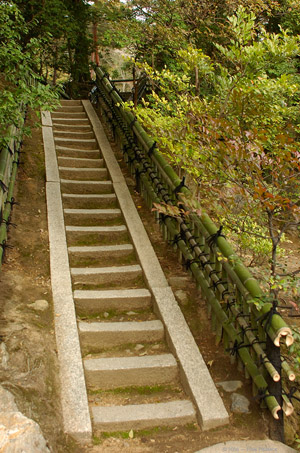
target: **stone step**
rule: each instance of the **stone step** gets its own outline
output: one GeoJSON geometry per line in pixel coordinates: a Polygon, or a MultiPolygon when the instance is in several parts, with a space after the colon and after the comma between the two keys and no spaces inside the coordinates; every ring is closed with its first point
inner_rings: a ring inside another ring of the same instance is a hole
{"type": "Polygon", "coordinates": [[[65,131],[60,131],[54,130],[54,136],[55,138],[59,137],[63,138],[90,139],[94,138],[94,134],[93,131],[69,131],[63,130],[65,131]]]}
{"type": "Polygon", "coordinates": [[[84,322],[82,321],[78,323],[78,328],[82,347],[89,351],[98,352],[106,348],[110,348],[131,343],[148,343],[162,341],[164,338],[164,328],[162,322],[158,320],[135,322],[137,321],[123,322],[84,322]]]}
{"type": "Polygon", "coordinates": [[[118,283],[122,284],[131,282],[135,280],[142,275],[142,270],[140,265],[126,265],[124,266],[118,266],[96,267],[70,268],[71,276],[74,284],[104,284],[108,285],[118,283]]]}
{"type": "Polygon", "coordinates": [[[88,194],[111,193],[112,189],[112,183],[110,180],[104,181],[93,181],[75,180],[61,179],[61,189],[63,193],[71,193],[88,194]]]}
{"type": "Polygon", "coordinates": [[[83,108],[82,104],[80,105],[65,105],[60,107],[55,110],[55,112],[70,112],[68,111],[75,112],[84,112],[84,108],[83,108]]]}
{"type": "Polygon", "coordinates": [[[78,180],[85,180],[92,181],[107,180],[108,176],[108,172],[106,168],[89,168],[69,167],[59,166],[59,170],[61,178],[65,179],[78,180]]]}
{"type": "Polygon", "coordinates": [[[132,244],[121,244],[119,245],[93,246],[68,247],[68,252],[71,257],[76,258],[96,258],[103,259],[113,257],[127,256],[133,253],[134,249],[132,244]]]}
{"type": "Polygon", "coordinates": [[[77,125],[71,124],[60,124],[55,122],[55,120],[54,119],[52,124],[53,126],[53,130],[54,134],[56,131],[80,132],[80,131],[87,132],[92,131],[90,124],[77,125]]]}
{"type": "Polygon", "coordinates": [[[60,100],[61,107],[62,106],[82,106],[82,104],[81,100],[67,100],[64,99],[60,100]]]}
{"type": "Polygon", "coordinates": [[[95,224],[100,221],[106,221],[114,219],[117,219],[121,217],[121,209],[75,209],[65,208],[64,211],[65,220],[67,223],[75,225],[85,221],[91,221],[95,224]]]}
{"type": "Polygon", "coordinates": [[[74,207],[81,208],[89,208],[108,207],[117,205],[116,200],[116,195],[113,193],[109,194],[62,194],[63,202],[64,206],[70,208],[74,207]]]}
{"type": "Polygon", "coordinates": [[[196,416],[194,408],[191,402],[186,400],[180,400],[163,403],[116,406],[91,406],[94,428],[99,431],[111,432],[118,431],[142,430],[147,429],[164,426],[180,426],[196,422],[196,416]]]}
{"type": "Polygon", "coordinates": [[[91,237],[93,241],[101,241],[105,240],[116,241],[120,242],[122,239],[127,240],[128,238],[128,231],[126,225],[119,225],[115,226],[66,226],[66,230],[67,236],[68,241],[82,241],[86,244],[91,237]]]}
{"type": "Polygon", "coordinates": [[[60,111],[56,112],[56,111],[51,113],[51,117],[54,119],[60,118],[71,119],[83,119],[87,118],[85,111],[79,112],[74,112],[70,111],[66,112],[60,111]]]}
{"type": "Polygon", "coordinates": [[[166,384],[175,381],[178,376],[178,369],[176,360],[172,354],[155,355],[128,357],[118,357],[87,359],[83,360],[87,385],[88,388],[96,389],[108,389],[117,388],[125,386],[146,386],[166,384]]]}
{"type": "Polygon", "coordinates": [[[69,125],[90,125],[88,118],[69,118],[67,119],[63,117],[55,117],[54,120],[55,124],[62,125],[62,124],[69,125]]]}
{"type": "Polygon", "coordinates": [[[61,146],[56,146],[57,155],[60,156],[72,157],[77,158],[95,158],[100,157],[100,153],[99,149],[89,150],[77,149],[61,146]]]}
{"type": "Polygon", "coordinates": [[[100,290],[96,291],[90,290],[74,290],[74,299],[76,310],[79,315],[94,314],[109,310],[125,311],[128,310],[148,309],[151,305],[151,294],[148,289],[130,289],[124,290],[117,289],[113,290],[100,290]]]}
{"type": "Polygon", "coordinates": [[[66,145],[76,149],[93,149],[97,148],[97,143],[95,139],[84,139],[68,138],[54,137],[55,144],[57,145],[66,146],[66,145]]]}
{"type": "Polygon", "coordinates": [[[77,168],[84,168],[82,167],[89,168],[99,168],[103,167],[104,161],[103,159],[99,159],[98,156],[95,158],[83,158],[65,157],[62,156],[58,157],[58,164],[66,167],[77,168]]]}

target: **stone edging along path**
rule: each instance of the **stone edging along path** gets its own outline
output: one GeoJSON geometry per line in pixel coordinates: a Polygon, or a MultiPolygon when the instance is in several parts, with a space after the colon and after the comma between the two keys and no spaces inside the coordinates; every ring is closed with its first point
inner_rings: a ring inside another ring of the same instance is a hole
{"type": "MultiPolygon", "coordinates": [[[[148,288],[151,292],[154,311],[165,327],[167,343],[178,361],[181,380],[187,393],[191,398],[194,404],[198,421],[203,430],[211,429],[229,422],[228,414],[212,380],[208,370],[165,277],[134,204],[124,178],[97,115],[89,101],[81,101],[102,155],[131,239],[148,288]]],[[[51,115],[44,111],[42,117],[46,167],[46,186],[49,232],[51,280],[54,306],[55,329],[60,370],[61,398],[64,426],[64,432],[81,441],[89,440],[92,435],[92,426],[88,402],[73,295],[64,220],[64,213],[61,196],[61,181],[57,162],[51,115]]]]}

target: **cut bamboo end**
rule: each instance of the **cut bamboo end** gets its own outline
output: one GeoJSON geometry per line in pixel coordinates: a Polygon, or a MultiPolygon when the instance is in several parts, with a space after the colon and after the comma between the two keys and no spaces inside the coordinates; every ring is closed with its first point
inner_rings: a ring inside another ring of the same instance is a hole
{"type": "Polygon", "coordinates": [[[275,382],[279,382],[281,378],[280,379],[280,374],[276,372],[276,374],[275,372],[272,376],[273,381],[275,382]]]}
{"type": "Polygon", "coordinates": [[[296,377],[295,373],[293,371],[290,371],[286,374],[288,374],[288,379],[291,381],[295,381],[296,377]]]}
{"type": "Polygon", "coordinates": [[[285,360],[283,360],[282,363],[282,368],[283,370],[286,374],[289,380],[290,381],[294,381],[296,378],[295,372],[293,371],[285,360]]]}
{"type": "Polygon", "coordinates": [[[285,395],[283,395],[283,408],[282,408],[286,416],[290,416],[294,411],[294,408],[288,397],[285,395]]]}
{"type": "Polygon", "coordinates": [[[271,412],[274,419],[279,420],[279,416],[278,413],[281,409],[282,408],[278,405],[276,405],[276,406],[272,408],[271,412]]]}
{"type": "Polygon", "coordinates": [[[273,340],[274,344],[278,347],[280,346],[280,343],[281,337],[285,337],[285,342],[287,347],[289,347],[293,344],[294,340],[291,329],[287,326],[285,326],[276,331],[275,336],[275,337],[273,340]]]}

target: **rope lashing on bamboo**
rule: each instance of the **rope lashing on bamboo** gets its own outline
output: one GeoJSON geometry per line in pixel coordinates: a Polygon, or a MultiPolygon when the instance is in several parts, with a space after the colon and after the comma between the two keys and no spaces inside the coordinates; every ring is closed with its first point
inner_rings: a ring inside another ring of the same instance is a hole
{"type": "Polygon", "coordinates": [[[176,196],[176,198],[183,187],[187,188],[186,184],[185,186],[185,181],[186,177],[184,175],[182,179],[182,180],[178,186],[174,189],[174,193],[176,196]]]}
{"type": "Polygon", "coordinates": [[[13,226],[11,227],[16,228],[17,226],[18,225],[12,222],[11,221],[10,216],[9,219],[5,220],[7,219],[2,219],[1,222],[1,224],[5,224],[8,230],[9,226],[13,226]]]}
{"type": "Polygon", "coordinates": [[[222,234],[223,226],[221,225],[217,232],[209,236],[206,241],[207,241],[208,246],[211,248],[215,245],[217,245],[217,240],[220,236],[221,237],[225,238],[225,235],[222,234]]]}
{"type": "Polygon", "coordinates": [[[11,200],[6,200],[4,204],[7,205],[5,204],[10,204],[11,206],[11,210],[13,210],[13,206],[16,205],[20,205],[20,203],[15,201],[15,198],[13,197],[12,196],[11,200]]]}
{"type": "Polygon", "coordinates": [[[281,316],[278,312],[277,309],[278,303],[275,299],[272,303],[272,306],[268,312],[257,318],[256,317],[256,322],[259,321],[263,326],[263,324],[265,321],[264,330],[267,332],[271,324],[272,318],[275,314],[281,316]]]}
{"type": "Polygon", "coordinates": [[[149,149],[147,153],[150,158],[152,154],[153,154],[154,150],[156,147],[157,146],[157,142],[155,140],[152,145],[149,149]]]}

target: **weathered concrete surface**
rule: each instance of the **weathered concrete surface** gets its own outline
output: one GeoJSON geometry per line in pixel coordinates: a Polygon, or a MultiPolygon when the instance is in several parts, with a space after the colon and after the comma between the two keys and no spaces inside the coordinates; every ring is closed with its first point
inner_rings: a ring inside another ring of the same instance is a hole
{"type": "Polygon", "coordinates": [[[92,314],[101,312],[107,310],[113,310],[120,311],[140,309],[147,309],[151,304],[151,293],[146,289],[137,289],[121,290],[118,289],[114,290],[105,290],[99,291],[85,290],[74,290],[74,296],[75,304],[79,314],[92,314]]]}
{"type": "Polygon", "coordinates": [[[56,154],[54,141],[53,137],[52,128],[50,127],[43,126],[42,129],[43,140],[45,153],[45,164],[47,177],[47,181],[59,182],[59,175],[56,158],[56,154]]]}
{"type": "MultiPolygon", "coordinates": [[[[51,281],[54,309],[55,329],[58,357],[60,368],[61,399],[64,431],[78,440],[91,440],[92,431],[81,354],[72,291],[64,223],[59,180],[52,181],[48,166],[46,168],[46,191],[50,253],[50,263],[51,281]]],[[[53,155],[47,156],[49,147],[45,146],[46,159],[53,159],[53,155]]],[[[53,165],[58,163],[55,158],[53,165]]]]}
{"type": "Polygon", "coordinates": [[[171,288],[152,288],[154,298],[154,302],[157,306],[157,310],[161,317],[165,325],[167,333],[167,340],[174,354],[178,357],[181,367],[181,374],[186,389],[190,394],[194,401],[198,410],[198,416],[200,424],[203,430],[207,430],[219,426],[223,425],[229,422],[229,417],[221,398],[211,377],[207,367],[198,348],[172,292],[171,288]]]}
{"type": "Polygon", "coordinates": [[[155,355],[128,357],[117,357],[93,359],[85,359],[84,363],[86,379],[88,387],[92,388],[111,389],[126,386],[144,386],[159,385],[174,382],[178,376],[178,369],[176,361],[172,354],[162,354],[160,355],[155,355]]]}
{"type": "Polygon", "coordinates": [[[61,179],[61,188],[64,193],[81,193],[83,192],[87,194],[90,193],[96,193],[96,194],[100,193],[111,192],[112,188],[112,181],[97,181],[75,180],[61,179]]]}
{"type": "Polygon", "coordinates": [[[55,329],[60,369],[61,394],[64,428],[68,434],[80,440],[86,440],[90,439],[92,432],[81,356],[72,291],[63,216],[60,193],[59,184],[55,183],[47,183],[47,199],[50,258],[51,284],[53,297],[55,320],[55,329]]]}
{"type": "Polygon", "coordinates": [[[223,452],[232,453],[243,453],[247,452],[256,453],[264,453],[262,452],[271,453],[292,453],[297,451],[279,442],[266,439],[268,440],[260,440],[238,441],[232,441],[221,443],[216,444],[206,448],[202,449],[194,453],[225,453],[223,452]]]}
{"type": "Polygon", "coordinates": [[[198,420],[204,430],[213,428],[229,423],[229,416],[212,380],[208,370],[185,320],[165,277],[147,234],[136,209],[125,181],[102,126],[91,104],[87,101],[82,102],[88,115],[107,166],[118,200],[135,247],[146,279],[154,297],[154,305],[166,328],[168,342],[179,361],[181,372],[186,389],[190,394],[196,406],[198,420]]]}
{"type": "Polygon", "coordinates": [[[111,148],[101,124],[91,104],[87,101],[82,101],[94,129],[95,135],[106,163],[113,185],[115,191],[133,242],[139,259],[142,263],[144,274],[149,287],[167,287],[168,283],[162,271],[157,257],[134,204],[123,175],[111,148]]]}
{"type": "Polygon", "coordinates": [[[105,283],[109,284],[114,283],[120,283],[129,282],[136,279],[142,275],[142,270],[140,265],[131,265],[125,266],[112,266],[97,268],[90,267],[76,268],[71,268],[71,273],[72,279],[74,283],[81,283],[83,284],[88,283],[101,284],[105,283]]]}
{"type": "Polygon", "coordinates": [[[74,168],[82,168],[83,166],[86,168],[88,167],[95,168],[95,167],[99,168],[103,167],[103,163],[104,163],[103,159],[97,158],[99,157],[91,158],[85,158],[60,156],[59,155],[58,160],[59,165],[63,165],[68,166],[74,168]]]}
{"type": "Polygon", "coordinates": [[[103,180],[107,180],[107,172],[106,168],[90,168],[92,167],[87,168],[71,167],[60,166],[59,168],[61,179],[83,180],[92,181],[92,180],[96,181],[103,180]]]}
{"type": "Polygon", "coordinates": [[[51,115],[49,111],[42,111],[41,120],[42,118],[42,126],[45,126],[52,127],[52,120],[51,115]]]}
{"type": "Polygon", "coordinates": [[[163,324],[158,320],[152,320],[154,321],[133,322],[135,321],[125,322],[107,322],[103,323],[95,322],[79,322],[78,326],[81,344],[86,348],[95,351],[95,349],[102,350],[103,348],[107,348],[129,343],[150,342],[162,341],[164,337],[164,331],[163,324]]]}
{"type": "Polygon", "coordinates": [[[166,403],[147,404],[105,407],[97,406],[92,408],[92,413],[95,427],[99,430],[106,431],[130,430],[131,429],[140,430],[158,426],[163,426],[182,425],[195,422],[195,409],[190,401],[181,400],[179,401],[173,401],[166,403]]]}

